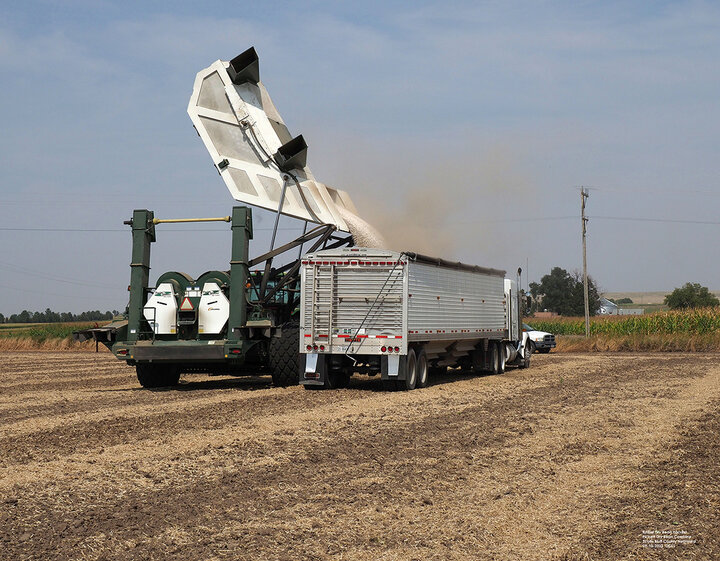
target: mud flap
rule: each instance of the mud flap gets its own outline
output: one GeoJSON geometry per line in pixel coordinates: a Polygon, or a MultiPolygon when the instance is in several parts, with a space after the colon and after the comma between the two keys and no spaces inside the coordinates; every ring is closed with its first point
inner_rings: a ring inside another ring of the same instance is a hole
{"type": "Polygon", "coordinates": [[[299,380],[300,384],[305,385],[310,385],[325,386],[327,381],[327,363],[326,356],[315,353],[302,353],[299,361],[300,365],[299,380]]]}
{"type": "Polygon", "coordinates": [[[407,376],[407,355],[381,355],[381,380],[405,380],[407,376]]]}

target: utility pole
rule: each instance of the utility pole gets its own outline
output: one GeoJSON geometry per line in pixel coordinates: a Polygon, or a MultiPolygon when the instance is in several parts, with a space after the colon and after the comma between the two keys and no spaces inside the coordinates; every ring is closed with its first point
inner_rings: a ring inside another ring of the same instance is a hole
{"type": "Polygon", "coordinates": [[[588,338],[590,333],[589,312],[589,297],[588,282],[587,267],[586,244],[586,236],[588,219],[585,214],[586,200],[589,196],[588,190],[581,186],[581,207],[582,229],[583,262],[583,274],[584,296],[585,326],[585,334],[588,338]]]}

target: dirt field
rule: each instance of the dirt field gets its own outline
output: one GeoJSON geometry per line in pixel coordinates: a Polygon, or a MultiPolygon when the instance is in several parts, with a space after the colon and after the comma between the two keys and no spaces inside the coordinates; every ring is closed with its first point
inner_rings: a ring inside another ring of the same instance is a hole
{"type": "Polygon", "coordinates": [[[450,375],[424,390],[391,394],[381,393],[378,379],[356,378],[349,390],[322,392],[272,388],[266,378],[214,378],[186,375],[180,388],[166,391],[140,390],[130,369],[107,354],[0,352],[0,559],[88,559],[269,560],[324,559],[363,560],[568,559],[720,559],[720,523],[720,355],[535,355],[530,370],[514,370],[500,376],[450,375]]]}

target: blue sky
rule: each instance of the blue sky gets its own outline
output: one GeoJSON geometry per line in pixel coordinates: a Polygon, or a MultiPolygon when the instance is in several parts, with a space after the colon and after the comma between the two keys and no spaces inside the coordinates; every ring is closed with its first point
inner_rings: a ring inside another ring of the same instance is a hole
{"type": "MultiPolygon", "coordinates": [[[[396,238],[451,258],[512,271],[528,262],[531,281],[558,265],[573,271],[581,266],[578,186],[590,186],[588,260],[591,275],[608,291],[668,290],[690,280],[720,290],[720,261],[715,244],[718,235],[720,116],[720,6],[703,2],[503,2],[383,3],[75,2],[17,2],[3,7],[0,22],[0,97],[4,108],[0,152],[0,311],[123,309],[129,275],[130,237],[122,223],[135,208],[153,208],[162,217],[227,215],[233,202],[187,118],[186,107],[196,72],[219,58],[227,60],[253,44],[260,55],[261,76],[292,133],[302,133],[310,145],[309,163],[319,180],[350,192],[365,217],[396,238]],[[108,230],[79,232],[29,231],[21,228],[108,230]]],[[[195,274],[227,266],[230,235],[219,227],[162,229],[153,250],[153,276],[172,269],[195,274]]],[[[256,210],[254,254],[267,249],[271,214],[256,210]]],[[[282,235],[290,238],[299,224],[286,218],[282,235]]]]}

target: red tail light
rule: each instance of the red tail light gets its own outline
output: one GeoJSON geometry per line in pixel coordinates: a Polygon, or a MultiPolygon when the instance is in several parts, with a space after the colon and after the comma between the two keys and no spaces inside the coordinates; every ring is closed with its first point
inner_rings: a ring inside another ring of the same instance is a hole
{"type": "Polygon", "coordinates": [[[400,348],[399,350],[399,347],[395,346],[397,347],[394,348],[395,352],[399,352],[400,348]]]}
{"type": "Polygon", "coordinates": [[[312,349],[312,345],[307,345],[306,348],[306,350],[311,351],[312,349]]]}
{"type": "Polygon", "coordinates": [[[381,352],[385,352],[387,351],[387,347],[386,346],[382,346],[381,348],[381,352]]]}

